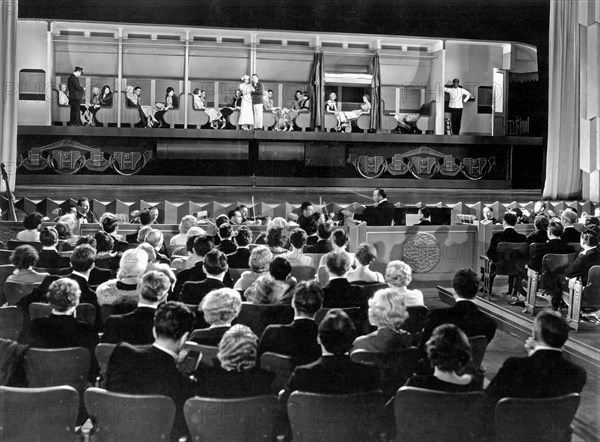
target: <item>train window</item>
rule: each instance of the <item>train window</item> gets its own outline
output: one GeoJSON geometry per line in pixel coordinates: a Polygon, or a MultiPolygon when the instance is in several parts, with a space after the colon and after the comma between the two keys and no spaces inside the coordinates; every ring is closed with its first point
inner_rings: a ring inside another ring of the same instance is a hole
{"type": "Polygon", "coordinates": [[[45,101],[46,98],[45,91],[46,74],[44,70],[36,69],[22,69],[19,73],[19,100],[26,101],[45,101]]]}

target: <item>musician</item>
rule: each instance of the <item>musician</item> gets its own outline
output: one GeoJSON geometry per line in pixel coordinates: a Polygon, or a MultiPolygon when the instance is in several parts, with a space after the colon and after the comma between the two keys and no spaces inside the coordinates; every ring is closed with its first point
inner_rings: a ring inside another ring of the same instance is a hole
{"type": "Polygon", "coordinates": [[[387,200],[387,195],[385,190],[381,188],[376,188],[373,192],[373,198],[374,204],[371,206],[366,206],[362,214],[354,214],[346,209],[341,212],[352,221],[364,221],[371,226],[388,226],[392,224],[394,213],[394,205],[387,200]]]}
{"type": "Polygon", "coordinates": [[[86,223],[98,223],[98,221],[93,213],[90,209],[90,205],[88,197],[82,197],[77,202],[77,208],[76,206],[77,212],[76,217],[81,224],[86,223]]]}

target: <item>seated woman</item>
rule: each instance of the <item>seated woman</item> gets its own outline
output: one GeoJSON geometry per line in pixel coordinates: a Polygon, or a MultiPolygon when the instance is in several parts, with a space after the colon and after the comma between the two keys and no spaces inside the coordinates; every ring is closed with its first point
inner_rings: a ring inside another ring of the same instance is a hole
{"type": "Polygon", "coordinates": [[[95,263],[96,267],[104,269],[110,269],[113,275],[114,276],[119,268],[122,254],[114,251],[114,238],[109,234],[103,231],[99,231],[95,234],[96,244],[96,249],[97,251],[95,263]]]}
{"type": "Polygon", "coordinates": [[[58,105],[61,106],[69,106],[69,99],[67,85],[64,83],[60,83],[58,91],[58,105]]]}
{"type": "Polygon", "coordinates": [[[141,93],[141,88],[138,86],[134,87],[129,84],[126,88],[126,93],[127,105],[130,107],[134,107],[138,109],[141,120],[142,125],[145,127],[153,127],[154,124],[158,124],[159,122],[155,117],[156,108],[146,105],[142,105],[140,97],[141,93]]]}
{"type": "Polygon", "coordinates": [[[221,116],[223,121],[221,124],[221,129],[225,128],[228,124],[230,127],[228,128],[233,128],[233,126],[229,124],[229,118],[233,113],[236,109],[239,110],[241,109],[242,98],[242,94],[240,90],[236,88],[234,95],[232,99],[232,104],[228,107],[220,109],[221,116]]]}
{"type": "Polygon", "coordinates": [[[393,352],[412,346],[413,336],[408,332],[400,328],[408,316],[405,305],[403,296],[391,289],[383,289],[377,291],[369,301],[368,316],[369,322],[378,329],[377,330],[364,336],[357,337],[354,343],[351,352],[362,351],[368,352],[385,353],[393,352]]]}
{"type": "Polygon", "coordinates": [[[96,293],[99,306],[107,305],[112,306],[119,306],[119,311],[128,311],[133,307],[137,306],[139,292],[138,287],[141,281],[142,275],[145,273],[149,259],[146,251],[138,248],[125,251],[121,258],[116,279],[111,279],[103,283],[97,288],[96,293]]]}
{"type": "Polygon", "coordinates": [[[290,275],[292,268],[289,262],[284,257],[275,257],[269,266],[269,275],[260,276],[244,293],[246,299],[254,304],[291,304],[294,289],[297,283],[296,279],[290,275]]]}
{"type": "Polygon", "coordinates": [[[203,313],[204,319],[210,326],[206,329],[200,329],[194,330],[190,336],[190,340],[202,345],[218,346],[223,336],[231,327],[232,322],[239,314],[241,310],[242,302],[240,294],[235,290],[228,288],[221,288],[210,292],[203,298],[200,304],[200,309],[203,313]]]}
{"type": "Polygon", "coordinates": [[[287,230],[289,226],[288,222],[285,218],[281,217],[276,217],[272,219],[267,217],[265,220],[266,221],[267,231],[266,233],[262,233],[255,239],[255,244],[267,244],[268,237],[268,233],[271,229],[275,228],[279,228],[287,230]]]}
{"type": "Polygon", "coordinates": [[[27,242],[39,242],[39,238],[43,215],[38,212],[33,212],[33,213],[26,215],[23,221],[23,225],[25,229],[19,232],[16,237],[17,240],[27,242]]]}
{"type": "Polygon", "coordinates": [[[197,395],[203,397],[230,398],[238,398],[258,396],[271,394],[271,383],[275,377],[274,373],[258,368],[257,363],[257,353],[258,339],[249,327],[239,324],[230,328],[223,336],[219,344],[217,357],[220,363],[220,367],[208,367],[201,364],[195,373],[198,384],[197,395]]]}
{"type": "Polygon", "coordinates": [[[407,287],[412,280],[412,271],[409,265],[399,260],[395,260],[388,263],[385,274],[385,281],[389,287],[405,297],[405,302],[407,307],[420,305],[420,306],[424,305],[423,294],[420,290],[409,290],[407,287]]]}
{"type": "Polygon", "coordinates": [[[23,245],[15,248],[15,249],[10,256],[10,263],[15,266],[14,272],[8,276],[6,282],[11,282],[29,284],[41,283],[49,274],[35,271],[33,267],[37,264],[39,255],[35,248],[29,245],[23,245]]]}
{"type": "Polygon", "coordinates": [[[187,241],[187,234],[191,227],[198,227],[198,220],[192,215],[185,215],[181,220],[178,228],[179,230],[179,234],[175,235],[171,238],[169,242],[170,246],[185,246],[187,241]]]}
{"type": "Polygon", "coordinates": [[[383,283],[384,279],[381,273],[370,270],[369,266],[377,259],[377,251],[373,245],[369,243],[361,243],[356,253],[356,269],[350,272],[347,277],[348,281],[353,282],[358,282],[373,283],[378,282],[383,283]]]}
{"type": "Polygon", "coordinates": [[[165,113],[172,109],[179,109],[179,97],[174,93],[174,89],[171,87],[166,88],[165,103],[156,103],[155,106],[156,110],[155,117],[160,123],[159,127],[164,128],[170,127],[169,126],[164,119],[165,113]]]}
{"type": "Polygon", "coordinates": [[[109,85],[104,85],[102,88],[100,96],[100,106],[105,107],[111,107],[113,103],[113,94],[109,85]]]}
{"type": "Polygon", "coordinates": [[[267,274],[272,257],[272,254],[266,246],[259,245],[251,251],[249,260],[250,270],[242,273],[240,278],[235,284],[234,289],[244,291],[255,281],[260,277],[267,274]]]}
{"type": "Polygon", "coordinates": [[[222,114],[214,108],[210,108],[206,107],[206,91],[196,88],[193,92],[193,108],[196,110],[203,110],[208,115],[210,124],[213,129],[217,129],[225,127],[226,122],[222,114]]]}
{"type": "Polygon", "coordinates": [[[83,124],[86,126],[97,126],[96,113],[100,106],[100,101],[101,95],[99,87],[93,87],[92,92],[92,96],[90,101],[90,105],[86,108],[85,106],[81,106],[83,124]]]}
{"type": "MultiPolygon", "coordinates": [[[[333,250],[328,253],[333,253],[342,252],[347,255],[349,260],[350,260],[351,266],[355,266],[355,255],[352,253],[346,251],[346,248],[349,242],[349,238],[344,229],[337,229],[331,233],[331,238],[332,246],[333,250]]],[[[328,256],[327,254],[322,256],[318,267],[324,267],[328,256]]]]}
{"type": "Polygon", "coordinates": [[[73,250],[78,239],[78,237],[73,235],[72,230],[69,224],[64,222],[58,222],[55,224],[55,228],[58,234],[59,243],[57,249],[60,251],[68,251],[73,250]]]}
{"type": "Polygon", "coordinates": [[[342,111],[335,113],[338,120],[338,125],[337,130],[342,131],[351,132],[351,121],[358,119],[361,115],[370,112],[371,108],[371,104],[369,100],[369,96],[365,94],[363,97],[363,102],[358,110],[348,111],[346,112],[342,111]]]}
{"type": "Polygon", "coordinates": [[[430,363],[434,369],[433,375],[416,375],[409,379],[405,385],[415,387],[447,392],[468,392],[481,390],[481,383],[475,376],[463,373],[471,360],[470,345],[468,339],[462,330],[453,324],[444,324],[435,328],[425,347],[430,363]]]}
{"type": "Polygon", "coordinates": [[[283,227],[273,226],[268,229],[267,234],[267,245],[273,256],[276,256],[284,254],[288,252],[289,242],[289,234],[287,228],[283,227]]]}
{"type": "Polygon", "coordinates": [[[295,91],[295,96],[292,108],[288,112],[288,117],[289,121],[293,123],[299,114],[300,113],[309,112],[309,102],[308,97],[305,97],[303,92],[299,90],[295,91]]]}

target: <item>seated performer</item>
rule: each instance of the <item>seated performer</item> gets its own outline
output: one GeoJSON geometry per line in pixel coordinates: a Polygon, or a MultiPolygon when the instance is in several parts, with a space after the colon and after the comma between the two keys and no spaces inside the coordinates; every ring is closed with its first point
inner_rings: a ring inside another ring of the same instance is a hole
{"type": "MultiPolygon", "coordinates": [[[[340,111],[336,113],[336,115],[338,122],[337,131],[340,132],[340,131],[351,132],[351,121],[357,120],[362,114],[369,113],[371,110],[371,104],[369,100],[369,96],[365,94],[362,98],[363,98],[363,103],[361,104],[359,109],[351,111],[340,111]]],[[[332,95],[336,94],[330,94],[330,100],[332,95]]]]}

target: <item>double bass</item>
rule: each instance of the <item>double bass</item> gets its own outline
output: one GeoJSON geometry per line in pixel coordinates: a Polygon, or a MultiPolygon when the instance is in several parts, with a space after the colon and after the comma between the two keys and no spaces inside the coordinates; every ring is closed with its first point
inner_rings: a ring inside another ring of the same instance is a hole
{"type": "Polygon", "coordinates": [[[6,187],[6,191],[9,208],[8,217],[9,215],[9,221],[17,221],[17,217],[15,208],[14,204],[15,198],[13,194],[10,189],[10,185],[7,174],[5,164],[1,162],[0,166],[2,177],[5,183],[6,187]]]}

